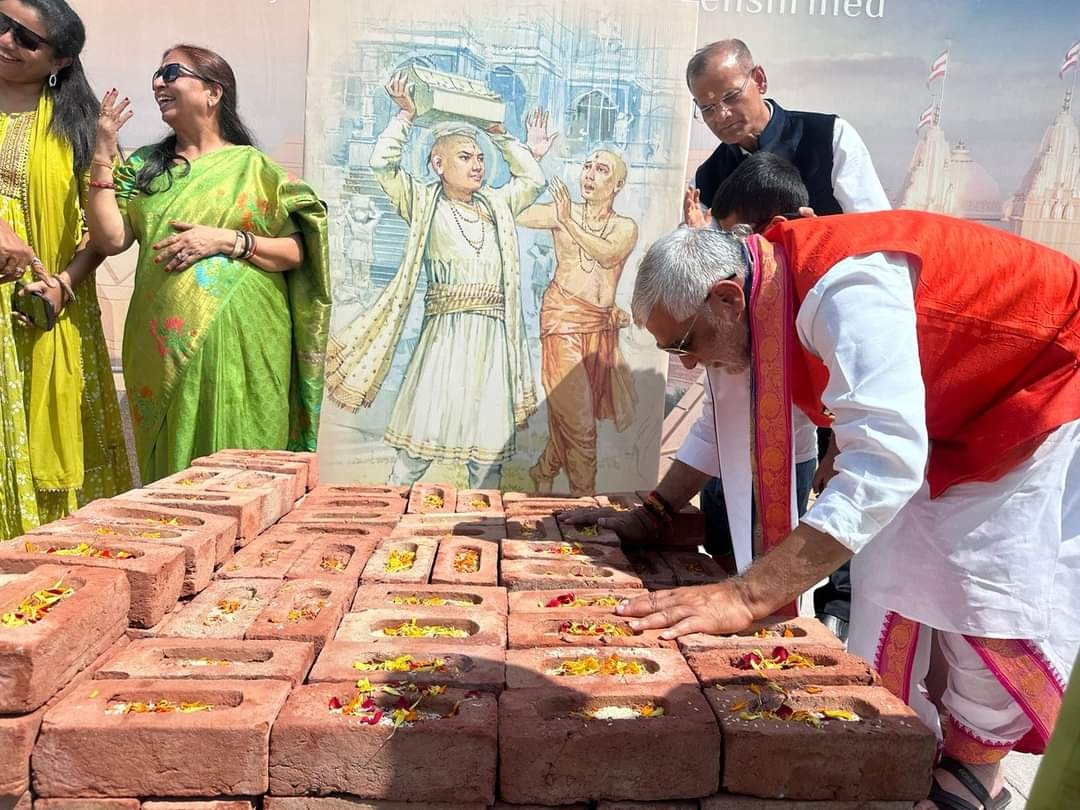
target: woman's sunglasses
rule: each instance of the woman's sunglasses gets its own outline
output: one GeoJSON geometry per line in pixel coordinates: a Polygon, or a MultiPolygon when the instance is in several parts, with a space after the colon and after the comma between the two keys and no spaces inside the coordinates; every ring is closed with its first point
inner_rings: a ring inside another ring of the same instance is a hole
{"type": "Polygon", "coordinates": [[[51,46],[50,41],[0,11],[0,36],[10,31],[16,45],[25,50],[33,52],[42,47],[51,46]]]}
{"type": "Polygon", "coordinates": [[[165,84],[172,84],[181,76],[187,76],[199,79],[205,82],[218,83],[211,79],[205,77],[185,66],[179,63],[169,63],[162,66],[155,71],[152,77],[152,81],[160,77],[165,84]]]}

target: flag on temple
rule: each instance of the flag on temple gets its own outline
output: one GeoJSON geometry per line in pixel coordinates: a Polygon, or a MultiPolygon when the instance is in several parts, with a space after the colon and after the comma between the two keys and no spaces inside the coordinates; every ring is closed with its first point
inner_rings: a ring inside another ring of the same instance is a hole
{"type": "Polygon", "coordinates": [[[1080,41],[1076,41],[1069,49],[1066,54],[1062,64],[1059,70],[1059,78],[1063,78],[1065,73],[1071,68],[1076,68],[1080,61],[1080,41]]]}
{"type": "Polygon", "coordinates": [[[936,79],[944,77],[946,75],[949,53],[947,49],[932,63],[929,76],[926,83],[928,88],[936,79]]]}
{"type": "Polygon", "coordinates": [[[934,119],[936,110],[936,104],[931,104],[931,106],[924,111],[920,117],[916,130],[917,132],[926,126],[932,123],[934,119]]]}

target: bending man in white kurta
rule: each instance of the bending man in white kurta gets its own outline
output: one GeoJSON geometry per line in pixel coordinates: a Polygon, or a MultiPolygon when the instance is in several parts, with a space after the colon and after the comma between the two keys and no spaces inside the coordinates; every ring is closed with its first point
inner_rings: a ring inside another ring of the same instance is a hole
{"type": "MultiPolygon", "coordinates": [[[[887,686],[905,698],[929,726],[944,732],[946,758],[932,797],[950,793],[978,807],[1004,791],[999,759],[1016,746],[1035,751],[1048,737],[1080,640],[1080,372],[1076,337],[1080,329],[1080,265],[1053,251],[977,225],[921,212],[889,212],[823,218],[775,226],[745,248],[729,234],[684,228],[654,244],[638,269],[633,316],[654,334],[659,346],[707,367],[709,376],[734,375],[763,384],[762,331],[790,344],[791,361],[772,370],[794,377],[788,399],[813,418],[831,417],[838,448],[834,476],[799,524],[788,518],[787,531],[741,577],[714,585],[650,594],[618,608],[638,628],[663,628],[670,639],[690,632],[731,633],[769,615],[854,553],[855,590],[851,650],[875,662],[887,686]],[[774,249],[780,261],[771,266],[795,302],[794,315],[756,321],[754,294],[774,249]],[[940,730],[937,711],[919,691],[936,633],[949,669],[949,686],[942,698],[949,722],[940,730]],[[969,774],[984,792],[968,791],[952,774],[969,774]]],[[[757,499],[757,515],[775,516],[778,499],[791,507],[791,491],[769,494],[751,471],[751,452],[762,471],[760,416],[747,380],[742,394],[713,402],[680,457],[639,514],[602,518],[600,523],[632,535],[685,504],[706,477],[739,464],[757,499]],[[755,413],[757,451],[744,434],[755,413]]],[[[790,427],[783,438],[792,467],[790,427]]]]}

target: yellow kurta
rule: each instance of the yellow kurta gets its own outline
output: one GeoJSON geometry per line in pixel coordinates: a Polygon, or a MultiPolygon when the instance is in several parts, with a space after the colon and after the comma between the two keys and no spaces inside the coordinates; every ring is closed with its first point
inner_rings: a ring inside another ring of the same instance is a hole
{"type": "MultiPolygon", "coordinates": [[[[85,502],[113,495],[132,487],[110,364],[101,325],[93,274],[77,289],[78,300],[63,311],[55,330],[64,330],[79,351],[72,360],[77,370],[68,400],[47,400],[57,407],[76,406],[80,413],[65,423],[81,426],[76,435],[60,436],[61,442],[76,443],[82,458],[82,475],[57,487],[57,481],[43,481],[40,471],[34,469],[31,446],[35,436],[54,433],[58,421],[51,410],[30,416],[35,343],[52,337],[13,321],[11,303],[13,284],[0,287],[0,458],[0,538],[14,537],[41,524],[61,518],[85,502]]],[[[48,107],[43,104],[37,111],[0,115],[0,217],[39,254],[43,254],[31,226],[30,165],[46,165],[31,158],[33,135],[48,107]]],[[[58,274],[66,265],[58,267],[45,265],[47,270],[58,274]]],[[[72,171],[70,183],[76,182],[72,171]]]]}

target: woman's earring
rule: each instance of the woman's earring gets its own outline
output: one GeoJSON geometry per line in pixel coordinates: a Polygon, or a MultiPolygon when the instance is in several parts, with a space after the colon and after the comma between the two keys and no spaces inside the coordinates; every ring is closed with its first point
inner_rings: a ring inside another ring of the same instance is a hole
{"type": "Polygon", "coordinates": [[[55,88],[58,82],[57,74],[58,73],[54,72],[49,75],[48,82],[48,86],[51,88],[55,88]]]}

